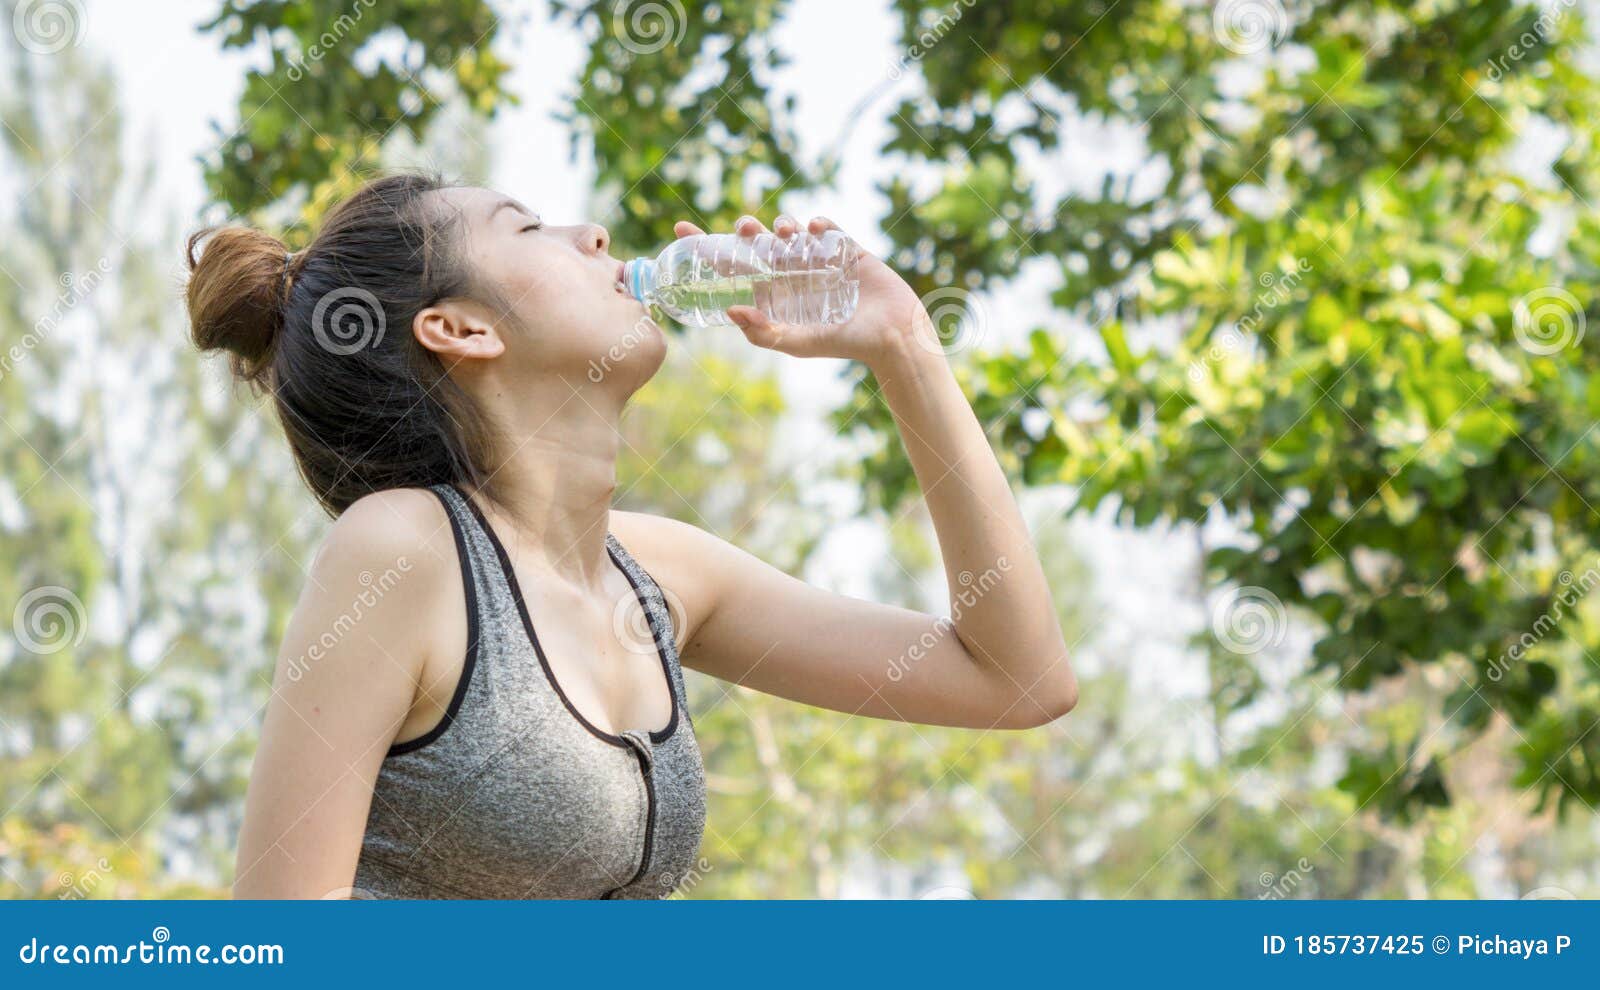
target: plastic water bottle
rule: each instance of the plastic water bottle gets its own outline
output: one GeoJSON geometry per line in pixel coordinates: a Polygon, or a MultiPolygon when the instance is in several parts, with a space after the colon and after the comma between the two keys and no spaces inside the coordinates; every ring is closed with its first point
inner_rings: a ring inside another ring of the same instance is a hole
{"type": "Polygon", "coordinates": [[[746,237],[735,234],[698,235],[677,239],[655,259],[638,258],[623,265],[622,290],[647,305],[658,305],[677,321],[693,328],[733,324],[724,311],[732,305],[754,306],[779,324],[836,324],[846,322],[855,310],[860,286],[855,268],[861,253],[854,241],[835,229],[816,236],[802,231],[785,240],[769,233],[746,237]]]}

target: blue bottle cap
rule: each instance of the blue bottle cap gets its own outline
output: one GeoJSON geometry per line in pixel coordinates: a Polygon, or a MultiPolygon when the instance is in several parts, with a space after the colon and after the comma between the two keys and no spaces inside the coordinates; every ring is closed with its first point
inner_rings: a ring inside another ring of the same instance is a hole
{"type": "Polygon", "coordinates": [[[656,263],[653,259],[641,258],[627,261],[624,266],[623,281],[625,290],[639,302],[646,302],[647,292],[654,286],[656,263]]]}

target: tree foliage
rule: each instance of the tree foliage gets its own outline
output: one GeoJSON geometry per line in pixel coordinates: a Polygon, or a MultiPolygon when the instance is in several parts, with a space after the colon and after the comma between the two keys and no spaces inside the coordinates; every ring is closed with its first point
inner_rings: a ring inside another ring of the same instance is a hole
{"type": "Polygon", "coordinates": [[[907,205],[906,227],[890,232],[910,257],[931,250],[935,267],[1003,279],[1027,256],[1061,264],[1060,307],[1096,319],[1102,352],[1085,362],[1060,338],[1035,333],[1030,353],[1006,355],[977,380],[981,396],[1021,400],[1001,428],[1028,479],[1076,485],[1081,511],[1109,502],[1132,523],[1225,521],[1231,530],[1205,561],[1213,582],[1264,590],[1318,630],[1313,658],[1338,691],[1357,694],[1419,666],[1459,688],[1443,702],[1445,716],[1354,760],[1341,786],[1396,817],[1449,799],[1438,764],[1500,715],[1514,727],[1524,784],[1560,801],[1599,801],[1600,682],[1588,653],[1596,629],[1580,597],[1564,592],[1596,564],[1596,348],[1582,330],[1593,303],[1595,239],[1593,140],[1596,83],[1575,57],[1585,38],[1577,10],[1505,3],[1293,5],[1253,42],[1217,19],[1229,6],[1118,3],[1091,29],[1092,7],[1039,16],[1073,46],[1071,57],[1038,68],[1030,31],[1008,18],[966,16],[923,63],[931,100],[901,109],[938,146],[995,169],[1032,204],[1029,221],[1002,232],[999,246],[948,238],[924,219],[945,199],[974,194],[959,163],[942,191],[907,205]],[[1073,116],[1138,128],[1163,182],[1138,194],[1135,182],[1105,182],[1098,196],[1039,204],[1015,149],[1054,142],[1043,92],[1065,100],[1073,116]],[[1003,122],[983,111],[1010,102],[1003,122]]]}
{"type": "Polygon", "coordinates": [[[238,126],[219,136],[219,147],[206,167],[206,181],[218,199],[240,215],[254,215],[273,205],[295,205],[307,220],[358,186],[361,175],[380,165],[384,141],[398,131],[420,142],[449,99],[458,96],[479,113],[492,114],[510,98],[503,86],[508,67],[493,51],[501,23],[483,0],[224,0],[216,16],[201,28],[215,33],[223,47],[265,50],[269,64],[246,72],[238,126]]]}

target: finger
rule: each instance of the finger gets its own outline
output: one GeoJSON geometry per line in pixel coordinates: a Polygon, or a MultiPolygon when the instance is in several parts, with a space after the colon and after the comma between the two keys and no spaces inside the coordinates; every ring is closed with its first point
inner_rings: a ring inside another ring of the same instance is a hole
{"type": "Polygon", "coordinates": [[[766,232],[766,227],[755,217],[748,214],[740,217],[736,222],[735,227],[736,233],[742,236],[755,236],[766,232]]]}
{"type": "Polygon", "coordinates": [[[808,230],[813,234],[820,234],[827,230],[839,230],[838,225],[828,218],[819,216],[811,218],[808,222],[808,230]]]}
{"type": "Polygon", "coordinates": [[[774,233],[781,238],[789,238],[800,230],[799,224],[793,217],[786,214],[780,214],[775,220],[772,228],[774,233]]]}
{"type": "Polygon", "coordinates": [[[681,220],[674,224],[674,235],[680,238],[690,236],[696,236],[705,234],[704,230],[692,222],[681,220]]]}
{"type": "Polygon", "coordinates": [[[727,313],[753,345],[797,357],[809,357],[822,353],[816,328],[778,323],[773,323],[764,313],[753,307],[740,305],[728,307],[727,313]]]}
{"type": "Polygon", "coordinates": [[[772,323],[768,317],[758,309],[751,306],[738,305],[728,307],[726,313],[741,330],[749,341],[756,346],[769,349],[777,349],[782,342],[783,336],[782,328],[772,323]]]}

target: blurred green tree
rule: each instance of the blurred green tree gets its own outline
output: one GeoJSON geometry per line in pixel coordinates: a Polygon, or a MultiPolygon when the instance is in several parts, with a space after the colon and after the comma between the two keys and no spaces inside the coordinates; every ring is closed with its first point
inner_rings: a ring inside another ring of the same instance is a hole
{"type": "Polygon", "coordinates": [[[172,286],[176,225],[152,209],[149,167],[122,159],[124,133],[111,72],[76,47],[37,57],[14,46],[8,32],[0,43],[0,161],[8,178],[0,252],[0,592],[7,632],[0,648],[0,887],[43,896],[92,896],[88,882],[101,893],[177,891],[166,879],[171,872],[216,883],[243,790],[256,709],[251,688],[262,672],[233,658],[272,652],[296,590],[309,527],[294,520],[306,505],[285,458],[253,452],[263,422],[235,405],[216,402],[221,393],[183,338],[181,308],[172,286]],[[249,517],[282,537],[265,545],[238,522],[249,517]]]}
{"type": "Polygon", "coordinates": [[[501,23],[481,0],[224,0],[216,16],[201,28],[218,34],[224,47],[266,46],[269,66],[247,72],[240,104],[240,124],[219,137],[217,155],[207,164],[206,179],[218,197],[240,215],[251,215],[270,206],[295,208],[300,220],[309,220],[359,185],[361,174],[383,163],[384,140],[397,133],[420,142],[451,97],[458,96],[480,113],[491,114],[509,98],[501,85],[508,66],[496,57],[492,46],[501,23]]]}
{"type": "MultiPolygon", "coordinates": [[[[988,356],[972,379],[979,408],[998,410],[997,432],[1030,482],[1075,485],[1081,512],[1108,502],[1135,524],[1177,520],[1226,526],[1205,560],[1213,584],[1268,604],[1273,624],[1289,609],[1316,628],[1315,661],[1330,688],[1357,695],[1419,667],[1453,688],[1434,710],[1396,721],[1350,763],[1340,787],[1400,821],[1450,800],[1443,763],[1502,716],[1514,729],[1523,785],[1562,804],[1600,801],[1600,679],[1586,649],[1597,643],[1593,609],[1581,599],[1595,581],[1597,346],[1582,333],[1593,295],[1596,237],[1593,105],[1600,89],[1575,56],[1587,35],[1573,4],[1336,2],[1193,5],[1153,2],[974,8],[953,22],[920,62],[928,92],[901,105],[890,151],[943,166],[944,186],[922,196],[900,181],[890,185],[896,260],[934,289],[958,272],[978,286],[1009,276],[1034,257],[1061,269],[1057,306],[1096,323],[1103,352],[1085,357],[1059,337],[1035,331],[1027,349],[988,356]],[[1041,198],[1039,159],[1059,162],[1064,130],[1081,127],[1133,130],[1149,155],[1135,171],[1105,176],[1097,192],[1041,198]]],[[[902,3],[908,38],[949,14],[934,4],[902,3]]],[[[878,475],[903,483],[896,447],[884,446],[878,475]]],[[[1230,706],[1250,704],[1248,663],[1230,706]]],[[[881,427],[868,389],[856,413],[881,427]]]]}
{"type": "MultiPolygon", "coordinates": [[[[288,209],[302,226],[350,191],[385,158],[384,142],[394,133],[420,141],[452,98],[488,117],[516,99],[504,86],[508,64],[495,50],[521,22],[505,26],[486,0],[227,0],[205,26],[228,48],[267,49],[270,63],[247,73],[238,127],[220,137],[219,149],[206,165],[206,179],[216,197],[239,215],[284,220],[288,209]]],[[[714,16],[687,18],[678,4],[553,3],[555,14],[597,39],[566,118],[576,140],[586,139],[594,152],[600,190],[619,207],[618,244],[645,247],[670,238],[672,218],[689,213],[711,226],[728,226],[739,214],[809,181],[795,158],[795,142],[786,107],[773,110],[765,78],[784,61],[765,36],[783,10],[783,0],[732,0],[716,5],[714,16]],[[692,85],[678,85],[702,61],[713,61],[721,71],[692,85]]]]}

